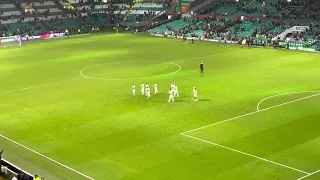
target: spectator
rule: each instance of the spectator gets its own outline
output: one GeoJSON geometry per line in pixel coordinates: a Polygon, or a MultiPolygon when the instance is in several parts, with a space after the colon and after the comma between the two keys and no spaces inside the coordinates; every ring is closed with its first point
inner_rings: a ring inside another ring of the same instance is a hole
{"type": "Polygon", "coordinates": [[[37,176],[39,175],[35,175],[33,180],[42,180],[37,176]]]}

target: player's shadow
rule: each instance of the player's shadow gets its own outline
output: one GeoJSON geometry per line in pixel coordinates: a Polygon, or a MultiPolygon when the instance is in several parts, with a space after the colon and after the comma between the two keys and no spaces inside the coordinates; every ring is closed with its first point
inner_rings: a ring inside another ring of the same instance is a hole
{"type": "Polygon", "coordinates": [[[175,101],[178,102],[184,102],[189,101],[191,100],[185,99],[175,98],[175,101]]]}
{"type": "Polygon", "coordinates": [[[210,101],[210,99],[200,99],[197,101],[205,101],[203,102],[207,101],[210,101]]]}

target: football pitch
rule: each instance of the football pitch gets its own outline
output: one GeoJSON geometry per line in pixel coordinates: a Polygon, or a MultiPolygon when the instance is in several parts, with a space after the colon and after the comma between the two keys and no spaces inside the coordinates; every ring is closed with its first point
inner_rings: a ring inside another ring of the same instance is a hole
{"type": "Polygon", "coordinates": [[[5,150],[3,157],[29,172],[51,180],[69,179],[74,180],[121,180],[183,180],[187,179],[194,180],[320,180],[320,55],[316,54],[270,49],[252,48],[197,42],[193,46],[189,43],[185,44],[178,40],[129,34],[97,34],[83,37],[26,42],[20,47],[9,47],[0,49],[0,146],[5,150]],[[168,92],[171,81],[179,87],[180,97],[175,98],[175,102],[168,103],[168,92]],[[140,94],[140,85],[143,81],[151,86],[151,99],[140,94]],[[192,91],[193,86],[199,88],[199,101],[194,103],[192,91]],[[159,94],[153,95],[153,83],[158,83],[159,94]],[[137,86],[137,96],[133,96],[131,90],[132,83],[137,86]],[[204,75],[199,74],[199,63],[204,63],[204,75]]]}

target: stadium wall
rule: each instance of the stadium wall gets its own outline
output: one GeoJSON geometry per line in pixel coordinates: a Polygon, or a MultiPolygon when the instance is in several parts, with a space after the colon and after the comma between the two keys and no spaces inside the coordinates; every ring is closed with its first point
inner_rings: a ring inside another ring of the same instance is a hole
{"type": "MultiPolygon", "coordinates": [[[[203,39],[187,37],[187,40],[189,40],[193,39],[197,41],[213,42],[218,43],[224,43],[233,44],[246,45],[247,43],[246,39],[239,43],[238,41],[227,41],[221,40],[209,39],[203,38],[203,39]]],[[[298,50],[302,51],[313,52],[320,53],[320,49],[318,50],[313,49],[311,48],[307,48],[300,46],[296,46],[294,47],[290,47],[287,49],[292,50],[298,50]]],[[[165,35],[167,36],[160,34],[151,34],[149,35],[160,37],[177,38],[181,39],[184,37],[182,36],[177,36],[177,37],[170,35],[165,35]]],[[[263,46],[263,44],[259,45],[258,44],[254,44],[254,46],[263,46]]],[[[282,48],[284,48],[283,46],[282,48]]]]}
{"type": "MultiPolygon", "coordinates": [[[[21,41],[33,40],[40,39],[45,39],[60,38],[66,38],[67,36],[66,37],[64,33],[51,33],[49,34],[41,34],[37,36],[31,36],[25,37],[27,36],[21,36],[21,41]]],[[[89,35],[92,33],[87,33],[85,34],[80,34],[70,35],[70,37],[80,36],[89,35]]]]}
{"type": "Polygon", "coordinates": [[[24,175],[25,180],[33,180],[34,176],[29,173],[25,171],[24,171],[18,167],[6,160],[2,158],[0,161],[1,167],[1,175],[9,179],[11,179],[15,176],[19,175],[19,174],[23,173],[24,175]]]}

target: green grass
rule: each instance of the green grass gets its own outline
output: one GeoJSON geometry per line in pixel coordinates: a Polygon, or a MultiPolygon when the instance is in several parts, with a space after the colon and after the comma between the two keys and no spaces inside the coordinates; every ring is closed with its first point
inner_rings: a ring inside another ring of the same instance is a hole
{"type": "MultiPolygon", "coordinates": [[[[9,138],[97,180],[140,179],[203,179],[232,180],[236,179],[255,180],[295,180],[306,174],[232,151],[181,135],[183,132],[256,111],[256,105],[264,98],[281,93],[307,91],[319,91],[319,77],[320,55],[314,54],[255,48],[251,49],[238,46],[224,47],[218,44],[196,42],[194,46],[183,44],[178,40],[126,34],[113,35],[109,34],[66,39],[46,40],[23,43],[22,47],[11,47],[0,49],[0,134],[9,138]],[[136,83],[138,94],[140,82],[158,83],[160,93],[148,99],[140,95],[133,97],[131,93],[131,84],[136,83]],[[168,103],[167,91],[172,81],[178,85],[180,97],[173,103],[168,103]],[[192,102],[192,86],[199,89],[199,102],[192,102]],[[199,65],[202,61],[205,66],[205,75],[199,75],[199,65]],[[82,69],[83,75],[95,78],[85,78],[79,74],[82,69]]],[[[188,135],[225,146],[311,173],[320,169],[320,120],[320,96],[313,97],[294,102],[188,133],[188,135]]],[[[0,137],[0,147],[5,149],[3,157],[33,174],[39,174],[47,179],[87,179],[80,175],[0,137]]],[[[262,109],[317,94],[310,92],[295,94],[289,94],[268,99],[261,104],[262,109]]],[[[319,173],[305,179],[310,180],[319,178],[319,173]]]]}

